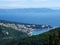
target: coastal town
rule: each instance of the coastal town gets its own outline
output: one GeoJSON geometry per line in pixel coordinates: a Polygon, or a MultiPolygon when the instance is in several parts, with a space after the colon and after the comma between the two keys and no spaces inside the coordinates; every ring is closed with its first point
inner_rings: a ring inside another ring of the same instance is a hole
{"type": "MultiPolygon", "coordinates": [[[[32,31],[35,29],[49,29],[53,27],[49,25],[40,25],[28,24],[21,24],[9,23],[0,22],[0,26],[9,27],[14,29],[20,31],[27,33],[30,35],[31,35],[32,31]]],[[[7,33],[8,35],[8,32],[7,33]]]]}

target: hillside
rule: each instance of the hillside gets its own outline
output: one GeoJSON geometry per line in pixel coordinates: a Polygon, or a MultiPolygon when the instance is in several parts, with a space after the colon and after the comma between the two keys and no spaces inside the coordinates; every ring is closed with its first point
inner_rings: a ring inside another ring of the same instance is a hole
{"type": "Polygon", "coordinates": [[[55,28],[57,29],[53,29],[48,32],[38,35],[34,36],[21,40],[18,44],[19,45],[60,45],[60,28],[55,28]]]}
{"type": "Polygon", "coordinates": [[[29,37],[28,36],[27,34],[16,30],[11,28],[3,27],[5,26],[0,26],[0,45],[60,45],[60,28],[53,29],[48,32],[46,32],[42,34],[37,35],[29,37]],[[25,39],[25,37],[26,37],[26,38],[25,39]]]}
{"type": "Polygon", "coordinates": [[[0,26],[3,26],[8,28],[12,28],[18,31],[20,31],[26,33],[30,36],[32,35],[32,31],[34,31],[36,29],[49,29],[53,28],[53,26],[45,24],[41,24],[37,25],[39,24],[34,24],[22,23],[14,22],[2,20],[0,20],[0,26]]]}
{"type": "MultiPolygon", "coordinates": [[[[15,23],[15,22],[9,22],[9,21],[0,21],[0,45],[60,45],[60,28],[53,29],[48,32],[42,33],[43,34],[35,35],[35,36],[31,36],[29,37],[29,35],[26,32],[24,32],[24,30],[26,31],[24,27],[22,28],[20,27],[21,31],[17,30],[15,28],[14,26],[16,26],[17,24],[19,24],[19,23],[15,23]],[[3,25],[1,25],[2,23],[3,25]],[[21,29],[24,29],[24,30],[21,29]],[[8,24],[10,24],[8,25],[8,24]],[[9,27],[8,27],[9,26],[9,27]],[[12,27],[11,26],[12,26],[12,27]],[[13,27],[13,28],[12,28],[13,27]]],[[[25,23],[20,23],[21,26],[24,24],[26,26],[26,25],[30,25],[31,26],[32,24],[25,24],[25,23]]],[[[28,29],[27,29],[28,30],[28,29]]],[[[31,29],[30,30],[31,30],[31,29]]]]}
{"type": "Polygon", "coordinates": [[[17,38],[22,38],[28,36],[27,33],[20,31],[17,30],[9,27],[0,26],[0,39],[2,36],[2,38],[6,37],[17,38]]]}

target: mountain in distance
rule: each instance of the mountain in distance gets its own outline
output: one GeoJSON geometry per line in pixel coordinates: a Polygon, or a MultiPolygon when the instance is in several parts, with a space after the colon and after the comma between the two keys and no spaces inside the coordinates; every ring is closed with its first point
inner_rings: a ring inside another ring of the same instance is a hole
{"type": "Polygon", "coordinates": [[[52,12],[56,12],[54,13],[59,12],[60,12],[60,10],[56,10],[47,8],[22,8],[18,9],[0,9],[0,13],[43,13],[52,12]]]}

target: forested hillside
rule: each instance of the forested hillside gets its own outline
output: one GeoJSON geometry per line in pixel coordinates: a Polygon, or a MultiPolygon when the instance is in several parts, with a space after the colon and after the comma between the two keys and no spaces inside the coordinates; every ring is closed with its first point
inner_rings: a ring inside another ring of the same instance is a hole
{"type": "Polygon", "coordinates": [[[16,43],[13,41],[19,40],[17,39],[21,39],[27,37],[28,37],[27,33],[22,32],[14,29],[2,26],[0,26],[0,45],[8,45],[14,43],[12,42],[16,43]]]}
{"type": "Polygon", "coordinates": [[[21,40],[18,44],[19,45],[60,45],[60,28],[55,28],[57,29],[53,29],[48,32],[46,32],[42,34],[34,36],[21,40]]]}
{"type": "Polygon", "coordinates": [[[0,26],[0,45],[60,45],[60,28],[53,29],[49,31],[38,35],[32,36],[29,37],[27,34],[27,33],[22,32],[9,27],[0,26]]]}

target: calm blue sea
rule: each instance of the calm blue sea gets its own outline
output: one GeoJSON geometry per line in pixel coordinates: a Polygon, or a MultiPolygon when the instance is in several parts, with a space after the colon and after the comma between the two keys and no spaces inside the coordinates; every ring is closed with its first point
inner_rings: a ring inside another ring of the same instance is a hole
{"type": "MultiPolygon", "coordinates": [[[[25,23],[38,24],[45,24],[53,26],[60,26],[60,14],[47,13],[22,13],[16,14],[18,13],[14,14],[16,13],[9,13],[11,14],[7,13],[8,14],[3,13],[1,14],[0,15],[0,19],[5,20],[12,21],[25,23]]],[[[32,34],[34,35],[42,33],[47,31],[49,30],[35,30],[35,32],[34,30],[32,34]]]]}

